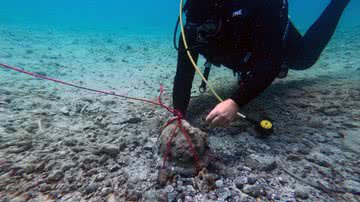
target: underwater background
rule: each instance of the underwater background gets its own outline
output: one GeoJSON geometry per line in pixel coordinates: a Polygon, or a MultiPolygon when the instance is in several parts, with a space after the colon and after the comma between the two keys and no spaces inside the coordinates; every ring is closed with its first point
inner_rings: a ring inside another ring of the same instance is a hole
{"type": "MultiPolygon", "coordinates": [[[[189,169],[174,169],[186,176],[176,176],[164,187],[156,185],[160,174],[161,158],[157,152],[160,129],[170,116],[164,110],[146,104],[93,93],[34,78],[0,67],[0,201],[7,201],[108,201],[173,201],[180,197],[187,201],[255,201],[259,197],[264,201],[359,201],[360,185],[360,15],[360,1],[352,0],[345,11],[335,34],[316,64],[306,71],[290,71],[287,78],[277,80],[267,91],[241,110],[245,114],[254,117],[270,117],[275,123],[275,134],[267,139],[257,138],[249,124],[239,119],[229,128],[211,129],[204,122],[204,118],[217,103],[215,99],[209,92],[202,94],[197,91],[201,80],[196,76],[188,117],[192,125],[207,132],[209,147],[214,154],[213,166],[217,171],[209,192],[199,191],[199,178],[188,176],[189,169]],[[311,183],[306,185],[300,178],[311,183]]],[[[173,31],[178,14],[179,2],[167,0],[61,0],[0,0],[0,62],[42,75],[66,81],[78,85],[148,99],[155,99],[159,92],[160,83],[164,85],[163,102],[171,106],[172,86],[176,70],[177,53],[173,47],[173,31]]],[[[290,0],[290,18],[302,33],[314,22],[330,1],[326,0],[290,0]]],[[[209,80],[224,97],[237,86],[233,72],[225,68],[213,68],[209,80]]],[[[202,57],[199,62],[200,67],[205,61],[202,57]]]]}
{"type": "MultiPolygon", "coordinates": [[[[152,1],[142,0],[138,1],[124,0],[120,1],[112,0],[99,1],[95,0],[82,0],[74,1],[68,0],[58,1],[36,0],[1,0],[0,19],[2,24],[13,25],[32,25],[48,27],[88,29],[103,31],[117,31],[124,28],[141,29],[141,27],[157,27],[165,32],[169,32],[169,28],[173,27],[174,23],[178,14],[178,2],[162,0],[152,1]]],[[[289,0],[291,17],[301,29],[307,29],[316,18],[320,15],[322,11],[328,4],[330,0],[318,0],[314,1],[308,0],[289,0]]],[[[359,25],[359,21],[360,15],[358,11],[360,7],[359,1],[353,1],[345,13],[342,22],[342,26],[354,26],[359,25]]]]}

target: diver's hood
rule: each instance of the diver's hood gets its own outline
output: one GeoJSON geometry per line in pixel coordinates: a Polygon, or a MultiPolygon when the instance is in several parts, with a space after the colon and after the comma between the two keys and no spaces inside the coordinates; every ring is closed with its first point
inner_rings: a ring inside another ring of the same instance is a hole
{"type": "Polygon", "coordinates": [[[187,0],[185,4],[185,5],[184,9],[187,14],[187,17],[192,20],[196,21],[200,21],[211,18],[215,16],[218,16],[224,2],[224,0],[187,0]]]}

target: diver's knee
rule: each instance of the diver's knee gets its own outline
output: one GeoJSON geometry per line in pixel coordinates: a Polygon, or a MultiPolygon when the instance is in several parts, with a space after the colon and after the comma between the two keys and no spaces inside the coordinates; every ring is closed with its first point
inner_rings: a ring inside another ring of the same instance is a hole
{"type": "Polygon", "coordinates": [[[293,63],[290,67],[290,69],[295,70],[305,70],[310,68],[316,64],[319,58],[320,57],[312,57],[310,58],[306,58],[298,59],[297,62],[293,63]]]}
{"type": "Polygon", "coordinates": [[[319,59],[319,56],[314,57],[308,58],[304,60],[304,64],[303,65],[305,69],[307,69],[315,65],[319,59]]]}

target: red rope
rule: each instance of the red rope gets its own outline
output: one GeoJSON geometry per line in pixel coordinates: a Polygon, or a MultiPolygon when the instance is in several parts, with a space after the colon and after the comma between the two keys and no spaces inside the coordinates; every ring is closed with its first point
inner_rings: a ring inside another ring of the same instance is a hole
{"type": "Polygon", "coordinates": [[[102,94],[114,96],[126,99],[139,101],[144,102],[158,106],[159,106],[165,109],[169,112],[177,116],[166,123],[164,128],[170,125],[176,121],[177,123],[176,127],[174,128],[170,137],[167,143],[166,153],[164,157],[163,163],[163,167],[165,167],[167,158],[170,154],[171,148],[171,142],[176,135],[177,130],[179,127],[181,131],[190,147],[197,169],[200,169],[199,162],[199,158],[195,148],[191,140],[183,126],[181,122],[182,122],[183,117],[182,113],[168,106],[163,103],[161,98],[164,92],[164,88],[163,85],[160,85],[160,92],[157,98],[157,102],[141,98],[132,97],[124,95],[113,93],[115,92],[110,92],[99,90],[94,89],[81,86],[70,83],[57,79],[48,77],[31,72],[29,72],[19,68],[0,63],[0,66],[9,69],[25,74],[41,79],[50,81],[64,85],[80,89],[97,93],[102,94]]]}

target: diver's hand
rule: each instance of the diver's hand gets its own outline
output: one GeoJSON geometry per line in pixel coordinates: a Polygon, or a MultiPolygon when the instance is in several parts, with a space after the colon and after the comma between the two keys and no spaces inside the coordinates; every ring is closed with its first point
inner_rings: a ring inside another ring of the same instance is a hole
{"type": "Polygon", "coordinates": [[[236,115],[239,109],[239,106],[231,99],[227,99],[216,106],[210,113],[207,117],[206,120],[210,125],[212,127],[225,127],[229,125],[236,117],[236,115]]]}

